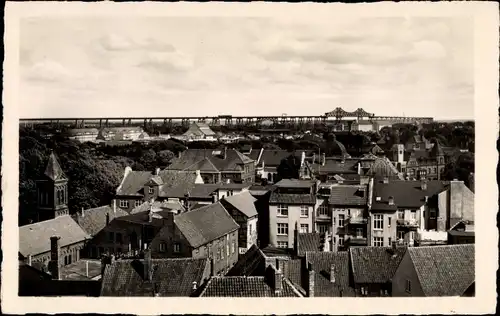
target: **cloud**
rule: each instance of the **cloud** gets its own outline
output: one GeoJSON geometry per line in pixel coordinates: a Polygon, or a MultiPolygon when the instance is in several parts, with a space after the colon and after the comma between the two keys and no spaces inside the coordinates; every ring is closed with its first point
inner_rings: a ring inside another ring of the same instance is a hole
{"type": "Polygon", "coordinates": [[[146,38],[141,40],[137,39],[135,40],[129,37],[119,35],[115,33],[113,33],[105,36],[101,37],[98,41],[103,48],[108,51],[121,51],[142,50],[164,52],[173,52],[176,50],[174,46],[168,43],[165,43],[152,38],[146,38]]]}
{"type": "Polygon", "coordinates": [[[194,68],[194,63],[192,59],[187,55],[182,53],[177,52],[173,53],[157,53],[153,52],[145,55],[142,61],[141,61],[135,65],[142,68],[148,68],[153,70],[162,72],[166,71],[171,72],[185,72],[190,70],[194,68]]]}
{"type": "Polygon", "coordinates": [[[22,76],[26,79],[34,81],[51,82],[58,82],[68,78],[72,76],[70,71],[69,71],[63,66],[59,63],[52,60],[46,59],[36,63],[32,66],[26,69],[22,70],[22,76]]]}

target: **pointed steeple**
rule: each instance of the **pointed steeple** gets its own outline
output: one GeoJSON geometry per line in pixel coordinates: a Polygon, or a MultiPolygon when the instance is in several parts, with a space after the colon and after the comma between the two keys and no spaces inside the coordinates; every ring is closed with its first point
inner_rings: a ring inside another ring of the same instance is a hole
{"type": "Polygon", "coordinates": [[[52,151],[49,157],[47,165],[44,174],[46,176],[52,180],[55,181],[63,179],[67,179],[67,178],[60,165],[56,156],[53,151],[52,151]]]}

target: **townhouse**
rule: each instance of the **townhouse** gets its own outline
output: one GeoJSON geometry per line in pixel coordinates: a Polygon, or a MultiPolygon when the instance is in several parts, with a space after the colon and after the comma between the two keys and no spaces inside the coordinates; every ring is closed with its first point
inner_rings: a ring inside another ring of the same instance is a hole
{"type": "Polygon", "coordinates": [[[256,199],[247,191],[245,191],[240,193],[226,197],[225,197],[219,201],[226,209],[239,226],[238,237],[238,242],[239,254],[245,253],[252,245],[256,245],[258,236],[257,234],[258,214],[255,205],[256,199]]]}
{"type": "Polygon", "coordinates": [[[314,215],[317,208],[317,200],[316,195],[318,186],[316,181],[304,180],[296,180],[284,179],[277,183],[269,198],[269,221],[270,245],[281,248],[294,248],[294,234],[291,233],[296,225],[304,232],[312,232],[315,230],[314,223],[315,225],[314,215]]]}
{"type": "Polygon", "coordinates": [[[170,210],[164,212],[162,221],[163,225],[151,242],[148,248],[151,249],[152,256],[156,258],[185,257],[198,258],[208,258],[212,260],[214,273],[216,275],[224,274],[238,261],[238,232],[239,226],[228,213],[221,203],[217,202],[209,205],[194,209],[190,211],[178,214],[170,210]]]}

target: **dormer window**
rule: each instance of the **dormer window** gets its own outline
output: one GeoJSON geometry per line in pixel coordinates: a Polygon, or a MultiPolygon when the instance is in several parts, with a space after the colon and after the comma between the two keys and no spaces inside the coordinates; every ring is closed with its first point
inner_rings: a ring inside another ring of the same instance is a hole
{"type": "Polygon", "coordinates": [[[381,201],[381,197],[379,196],[377,196],[376,199],[376,201],[381,201]]]}
{"type": "Polygon", "coordinates": [[[150,193],[148,194],[153,194],[154,192],[154,191],[153,187],[149,187],[148,192],[150,193]]]}

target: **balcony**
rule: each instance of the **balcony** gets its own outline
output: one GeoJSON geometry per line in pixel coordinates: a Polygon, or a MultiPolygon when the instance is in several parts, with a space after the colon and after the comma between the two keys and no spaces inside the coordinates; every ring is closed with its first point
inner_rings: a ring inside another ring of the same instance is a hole
{"type": "Polygon", "coordinates": [[[360,225],[367,224],[367,218],[357,216],[355,217],[350,216],[346,218],[345,221],[346,224],[356,225],[360,225]]]}
{"type": "Polygon", "coordinates": [[[399,219],[397,220],[397,224],[400,228],[401,227],[412,229],[416,229],[420,226],[419,225],[417,221],[418,220],[407,220],[399,219]]]}

